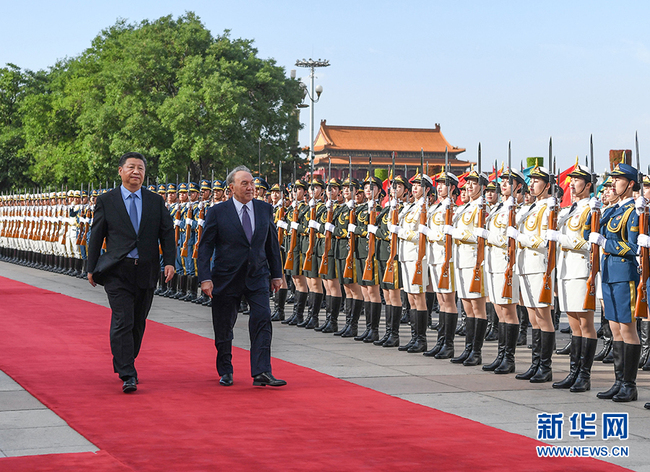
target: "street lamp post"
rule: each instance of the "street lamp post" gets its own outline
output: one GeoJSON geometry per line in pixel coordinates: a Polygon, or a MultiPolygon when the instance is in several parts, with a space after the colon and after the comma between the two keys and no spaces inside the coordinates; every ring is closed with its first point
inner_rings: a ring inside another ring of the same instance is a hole
{"type": "Polygon", "coordinates": [[[310,161],[312,176],[311,174],[311,179],[313,179],[314,151],[314,104],[319,101],[320,96],[323,90],[322,86],[317,86],[314,90],[314,85],[315,69],[321,67],[327,67],[330,65],[329,60],[312,60],[311,57],[308,61],[307,59],[297,60],[295,65],[298,67],[303,67],[311,69],[310,76],[310,88],[311,92],[306,92],[310,100],[310,161]],[[314,100],[314,91],[316,93],[316,97],[314,100]]]}

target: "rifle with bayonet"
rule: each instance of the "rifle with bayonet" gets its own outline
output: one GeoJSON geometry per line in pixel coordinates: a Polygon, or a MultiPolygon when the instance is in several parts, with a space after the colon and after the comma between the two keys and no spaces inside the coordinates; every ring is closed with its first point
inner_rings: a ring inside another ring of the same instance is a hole
{"type": "MultiPolygon", "coordinates": [[[[200,201],[198,205],[199,210],[197,226],[197,237],[193,249],[192,258],[198,259],[198,250],[203,231],[203,226],[205,219],[206,206],[207,204],[202,195],[200,195],[200,201]]],[[[199,177],[199,182],[203,181],[199,177]]]]}
{"type": "Polygon", "coordinates": [[[178,247],[180,237],[181,217],[181,205],[179,195],[180,195],[179,190],[179,178],[177,173],[176,186],[176,191],[177,195],[176,202],[177,208],[174,216],[175,238],[175,246],[178,247]]]}
{"type": "Polygon", "coordinates": [[[356,224],[355,201],[356,188],[352,179],[352,171],[351,156],[349,156],[349,188],[351,197],[350,202],[349,218],[348,225],[349,245],[349,249],[345,264],[344,274],[344,278],[352,279],[354,274],[355,257],[354,257],[356,237],[354,230],[356,224]]]}
{"type": "MultiPolygon", "coordinates": [[[[502,298],[512,299],[513,295],[512,291],[513,287],[512,285],[513,281],[514,266],[516,259],[516,249],[517,243],[516,238],[508,237],[507,250],[507,263],[504,275],[504,286],[502,292],[502,298]]],[[[516,229],[516,212],[517,198],[515,194],[513,174],[511,159],[511,144],[509,141],[508,148],[508,161],[509,179],[510,197],[512,200],[509,210],[508,221],[508,228],[512,228],[516,229]]]]}
{"type": "MultiPolygon", "coordinates": [[[[582,309],[594,311],[596,308],[596,287],[597,275],[600,270],[600,245],[592,243],[590,257],[590,273],[587,282],[587,288],[585,298],[582,309]]],[[[592,190],[595,198],[596,194],[597,175],[595,175],[593,149],[593,139],[591,135],[590,140],[590,155],[591,153],[590,167],[592,190]]],[[[599,233],[600,229],[600,209],[594,208],[591,212],[590,228],[591,232],[599,233]]]]}
{"type": "MultiPolygon", "coordinates": [[[[547,249],[547,267],[543,277],[543,282],[541,292],[539,298],[539,302],[549,305],[553,303],[553,284],[554,272],[556,265],[556,260],[557,242],[549,239],[547,249]]],[[[553,162],[553,169],[552,174],[549,179],[551,186],[554,204],[549,210],[549,216],[547,229],[551,231],[556,231],[557,227],[557,217],[559,204],[557,201],[558,178],[559,173],[557,172],[555,159],[552,154],[552,138],[549,143],[549,162],[553,162]]]]}
{"type": "MultiPolygon", "coordinates": [[[[450,287],[450,266],[452,255],[452,236],[445,230],[444,258],[438,283],[439,288],[443,290],[448,290],[450,287]]],[[[447,190],[447,197],[451,203],[445,210],[445,228],[451,228],[453,216],[451,206],[453,203],[453,196],[451,192],[449,174],[450,170],[449,165],[448,150],[446,146],[445,153],[445,183],[447,190]]]]}
{"type": "Polygon", "coordinates": [[[308,248],[305,254],[305,260],[303,266],[303,271],[308,272],[312,272],[313,262],[313,257],[316,241],[316,230],[314,226],[316,226],[316,210],[317,202],[315,198],[314,179],[314,162],[312,157],[311,162],[311,166],[310,179],[311,177],[310,187],[311,193],[309,203],[310,207],[309,228],[309,243],[308,248]]]}
{"type": "MultiPolygon", "coordinates": [[[[386,264],[386,269],[383,278],[383,283],[395,284],[395,259],[397,255],[398,239],[397,233],[391,231],[390,254],[386,264]]],[[[391,173],[392,179],[391,185],[393,190],[393,195],[390,200],[391,210],[390,218],[392,227],[398,226],[399,210],[397,199],[397,193],[395,179],[395,159],[396,153],[392,152],[392,169],[391,173]]]]}
{"type": "MultiPolygon", "coordinates": [[[[647,282],[650,275],[650,259],[649,261],[650,252],[648,248],[640,246],[640,281],[637,288],[637,292],[635,308],[635,316],[638,318],[648,318],[647,288],[647,282]]],[[[638,139],[638,135],[635,134],[636,165],[638,170],[638,178],[640,185],[640,196],[645,199],[644,190],[644,177],[640,169],[640,161],[638,139]]],[[[639,235],[648,235],[648,206],[645,205],[639,217],[639,235]]]]}
{"type": "Polygon", "coordinates": [[[421,170],[422,204],[420,210],[419,233],[418,252],[418,256],[415,267],[415,272],[412,280],[412,284],[417,285],[423,285],[423,261],[426,256],[427,236],[423,231],[423,228],[427,226],[427,202],[428,198],[427,198],[425,182],[424,155],[423,148],[421,148],[421,170]]]}
{"type": "Polygon", "coordinates": [[[319,269],[319,274],[326,275],[329,273],[329,253],[331,249],[332,237],[332,231],[326,229],[332,224],[334,208],[334,203],[331,198],[331,188],[330,184],[331,174],[331,157],[328,157],[328,179],[326,187],[328,192],[326,225],[325,226],[326,231],[325,234],[323,255],[319,269]]]}
{"type": "MultiPolygon", "coordinates": [[[[280,197],[278,205],[279,205],[278,222],[284,222],[285,213],[284,198],[284,189],[282,179],[282,160],[280,160],[279,165],[279,181],[280,197]]],[[[279,245],[282,246],[283,244],[285,234],[285,230],[279,223],[278,225],[278,237],[279,245]]]]}
{"type": "Polygon", "coordinates": [[[187,209],[185,221],[185,239],[182,248],[181,253],[181,257],[188,257],[188,246],[191,233],[193,217],[193,210],[192,203],[189,196],[190,192],[190,177],[191,179],[190,171],[188,171],[187,187],[188,193],[188,200],[186,203],[187,209]]]}
{"type": "Polygon", "coordinates": [[[376,221],[377,213],[374,195],[373,180],[372,157],[370,154],[369,162],[369,166],[370,198],[368,201],[368,212],[369,216],[368,227],[368,253],[366,258],[362,280],[367,281],[372,281],[374,277],[375,256],[376,244],[376,237],[375,232],[371,231],[372,227],[376,227],[376,221]]]}
{"type": "MultiPolygon", "coordinates": [[[[485,246],[486,240],[482,237],[477,237],[477,256],[473,273],[473,277],[470,286],[470,292],[475,293],[481,293],[483,285],[483,265],[485,253],[485,246]]],[[[483,184],[481,157],[481,145],[479,142],[478,149],[478,168],[479,184],[481,189],[478,207],[478,228],[485,229],[485,188],[483,184]]],[[[495,166],[495,176],[497,171],[495,166]]]]}

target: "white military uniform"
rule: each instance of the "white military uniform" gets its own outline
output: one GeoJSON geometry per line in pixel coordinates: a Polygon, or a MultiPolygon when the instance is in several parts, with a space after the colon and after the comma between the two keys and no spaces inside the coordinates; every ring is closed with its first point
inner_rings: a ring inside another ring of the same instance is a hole
{"type": "Polygon", "coordinates": [[[517,276],[513,274],[512,281],[512,299],[502,297],[505,281],[504,275],[508,265],[508,247],[509,239],[507,235],[507,230],[509,223],[509,210],[505,204],[501,203],[492,210],[486,221],[486,228],[489,232],[486,251],[486,282],[489,298],[492,303],[500,305],[519,304],[519,281],[517,276]]]}
{"type": "Polygon", "coordinates": [[[570,208],[563,209],[558,216],[558,230],[561,234],[558,242],[559,246],[557,267],[558,291],[560,310],[564,312],[584,312],[583,306],[586,294],[587,280],[590,274],[589,263],[591,244],[582,237],[585,224],[590,212],[589,199],[585,197],[570,208]]]}
{"type": "MultiPolygon", "coordinates": [[[[545,238],[550,212],[548,207],[549,198],[537,201],[524,212],[519,214],[518,220],[520,235],[518,239],[519,250],[517,256],[517,269],[523,305],[529,308],[539,308],[549,306],[538,301],[543,285],[543,277],[547,268],[547,246],[545,238]]],[[[551,282],[551,291],[553,292],[554,277],[552,273],[551,282]]]]}
{"type": "Polygon", "coordinates": [[[424,293],[428,284],[427,255],[425,254],[422,260],[422,285],[418,285],[411,283],[416,270],[416,262],[418,259],[420,232],[420,215],[422,204],[422,198],[413,204],[405,206],[400,213],[400,229],[398,233],[398,237],[400,241],[399,248],[399,258],[401,265],[403,280],[403,288],[406,293],[417,294],[424,293]]]}
{"type": "MultiPolygon", "coordinates": [[[[444,231],[446,211],[441,202],[431,206],[428,213],[428,225],[429,229],[428,242],[428,262],[432,285],[434,292],[441,293],[451,293],[455,292],[455,283],[453,255],[450,257],[449,270],[449,289],[441,289],[439,286],[439,280],[442,272],[442,268],[445,261],[445,243],[446,235],[444,231]]],[[[452,245],[452,255],[453,253],[453,243],[452,245]]]]}
{"type": "MultiPolygon", "coordinates": [[[[465,205],[464,207],[460,207],[455,216],[455,227],[452,235],[456,248],[454,252],[454,260],[456,287],[458,293],[458,297],[462,299],[478,299],[486,296],[485,282],[484,263],[480,266],[481,276],[481,284],[479,292],[470,292],[470,285],[474,277],[474,269],[477,261],[478,241],[475,231],[479,226],[480,210],[479,205],[481,196],[465,205]]],[[[485,204],[483,211],[490,209],[485,204]]]]}

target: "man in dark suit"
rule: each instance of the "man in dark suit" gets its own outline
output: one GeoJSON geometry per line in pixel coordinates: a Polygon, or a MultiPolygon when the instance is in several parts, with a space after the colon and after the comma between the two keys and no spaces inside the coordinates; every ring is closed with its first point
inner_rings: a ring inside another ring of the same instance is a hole
{"type": "Polygon", "coordinates": [[[88,246],[88,280],[94,286],[98,283],[104,285],[112,311],[110,338],[114,369],[123,381],[123,393],[136,392],[138,380],[134,362],[139,352],[160,268],[159,255],[159,244],[163,254],[165,279],[168,283],[174,273],[174,258],[175,246],[172,220],[162,197],[143,188],[147,160],[140,153],[130,152],[120,158],[118,171],[122,181],[121,186],[97,198],[90,240],[88,246]],[[106,252],[100,255],[104,238],[106,242],[106,252]]]}
{"type": "Polygon", "coordinates": [[[252,175],[246,167],[240,165],[228,175],[226,185],[230,188],[233,198],[208,210],[199,248],[198,261],[199,276],[202,292],[213,298],[212,313],[217,353],[216,363],[221,385],[228,386],[233,384],[232,349],[233,330],[242,296],[246,297],[250,307],[249,328],[251,342],[250,357],[253,386],[281,386],[286,384],[284,380],[275,379],[272,374],[270,349],[272,332],[269,299],[269,281],[274,292],[280,288],[282,279],[282,269],[277,231],[273,223],[272,206],[255,198],[255,187],[252,175]],[[210,272],[210,261],[213,254],[215,258],[212,272],[210,272]]]}

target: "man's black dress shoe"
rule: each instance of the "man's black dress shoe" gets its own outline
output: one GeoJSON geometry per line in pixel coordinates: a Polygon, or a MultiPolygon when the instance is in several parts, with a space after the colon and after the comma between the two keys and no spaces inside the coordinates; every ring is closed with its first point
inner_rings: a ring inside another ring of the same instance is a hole
{"type": "Polygon", "coordinates": [[[253,386],[270,386],[277,387],[286,385],[287,382],[283,380],[274,378],[271,372],[266,372],[257,375],[253,377],[253,386]]]}
{"type": "Polygon", "coordinates": [[[219,382],[221,386],[232,386],[233,384],[233,374],[231,373],[225,373],[221,378],[219,382]]]}
{"type": "Polygon", "coordinates": [[[137,389],[137,379],[134,377],[129,377],[124,381],[122,389],[123,389],[123,393],[131,393],[136,391],[137,389]]]}

